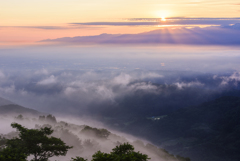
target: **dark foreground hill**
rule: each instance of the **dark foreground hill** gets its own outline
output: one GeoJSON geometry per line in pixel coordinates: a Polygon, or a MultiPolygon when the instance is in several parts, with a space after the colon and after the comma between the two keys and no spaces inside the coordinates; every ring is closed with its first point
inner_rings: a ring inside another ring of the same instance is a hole
{"type": "Polygon", "coordinates": [[[119,123],[117,128],[148,139],[175,154],[177,154],[190,157],[193,161],[239,161],[240,159],[240,97],[226,96],[217,99],[213,101],[207,102],[197,106],[180,109],[166,116],[161,117],[157,116],[149,118],[133,118],[133,120],[128,120],[121,125],[116,119],[115,123],[112,119],[110,124],[116,128],[116,123],[119,123]]]}

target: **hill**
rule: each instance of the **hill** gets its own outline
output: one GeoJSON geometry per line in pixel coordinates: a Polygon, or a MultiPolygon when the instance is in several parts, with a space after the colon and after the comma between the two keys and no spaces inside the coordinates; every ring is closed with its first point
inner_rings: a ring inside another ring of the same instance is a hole
{"type": "MultiPolygon", "coordinates": [[[[65,142],[68,146],[73,146],[73,148],[69,150],[66,156],[58,157],[54,157],[49,160],[70,161],[72,157],[79,156],[83,157],[89,160],[93,159],[91,156],[98,151],[108,152],[116,146],[124,143],[128,142],[133,145],[136,150],[142,153],[147,154],[151,159],[148,161],[190,161],[190,159],[185,157],[177,156],[170,154],[165,150],[154,145],[148,142],[139,140],[132,137],[131,139],[117,134],[110,131],[108,129],[91,127],[87,125],[79,125],[61,121],[57,121],[55,117],[51,115],[46,116],[39,116],[39,118],[29,118],[24,116],[20,117],[15,117],[13,122],[17,122],[24,126],[29,126],[38,129],[46,127],[50,127],[54,130],[52,136],[59,138],[65,142]]],[[[11,139],[18,136],[19,132],[13,131],[7,134],[2,135],[0,130],[0,152],[6,143],[6,139],[11,139]]],[[[0,127],[2,126],[0,123],[0,127]]]]}
{"type": "Polygon", "coordinates": [[[24,107],[19,105],[14,104],[10,104],[8,105],[0,106],[0,114],[3,115],[13,115],[15,116],[21,114],[27,114],[37,116],[44,114],[35,110],[27,108],[24,107]]]}
{"type": "Polygon", "coordinates": [[[140,136],[150,140],[173,153],[189,157],[194,161],[225,161],[229,160],[234,161],[240,160],[240,134],[239,136],[240,128],[240,97],[229,96],[225,96],[212,101],[201,104],[201,105],[182,108],[173,112],[166,116],[156,116],[145,118],[134,118],[131,120],[120,120],[124,123],[120,124],[118,120],[112,120],[107,124],[111,124],[114,127],[125,132],[127,131],[132,134],[140,136]],[[117,127],[115,126],[117,121],[119,123],[117,127]]]}
{"type": "Polygon", "coordinates": [[[14,104],[14,103],[6,99],[0,97],[0,106],[9,105],[10,104],[14,104]]]}
{"type": "Polygon", "coordinates": [[[15,104],[12,102],[6,99],[0,97],[0,115],[10,115],[15,116],[21,114],[26,114],[36,116],[42,115],[44,113],[39,112],[39,111],[28,108],[15,104]]]}

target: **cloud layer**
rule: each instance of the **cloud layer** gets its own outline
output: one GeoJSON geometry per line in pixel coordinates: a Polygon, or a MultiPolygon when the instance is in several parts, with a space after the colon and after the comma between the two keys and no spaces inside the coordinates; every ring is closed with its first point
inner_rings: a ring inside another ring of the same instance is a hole
{"type": "Polygon", "coordinates": [[[120,72],[78,71],[64,71],[52,72],[44,70],[27,73],[21,73],[18,75],[1,72],[3,76],[0,82],[0,96],[11,100],[12,101],[28,107],[37,109],[44,112],[65,113],[79,115],[103,116],[114,115],[118,116],[124,113],[130,113],[134,112],[137,115],[150,115],[162,114],[175,109],[197,104],[217,97],[229,91],[238,89],[240,85],[239,73],[236,72],[231,75],[218,75],[186,73],[180,74],[172,72],[171,74],[161,71],[144,71],[120,72]]]}
{"type": "Polygon", "coordinates": [[[70,23],[70,25],[83,26],[81,25],[96,26],[147,26],[166,25],[222,25],[222,26],[238,23],[240,23],[240,18],[184,18],[181,17],[177,18],[166,18],[166,21],[162,21],[161,18],[138,18],[122,19],[125,21],[121,22],[96,22],[76,23],[70,23]]]}

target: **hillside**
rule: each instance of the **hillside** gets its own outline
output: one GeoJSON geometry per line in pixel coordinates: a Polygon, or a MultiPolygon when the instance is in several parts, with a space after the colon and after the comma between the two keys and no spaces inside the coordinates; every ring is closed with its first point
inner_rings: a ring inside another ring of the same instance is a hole
{"type": "Polygon", "coordinates": [[[26,108],[22,106],[14,104],[10,104],[8,105],[0,106],[0,115],[15,115],[13,116],[21,114],[27,114],[31,115],[38,116],[42,114],[44,113],[42,113],[32,109],[26,108]]]}
{"type": "Polygon", "coordinates": [[[240,159],[240,134],[239,136],[240,128],[240,97],[226,96],[217,99],[213,101],[207,102],[197,106],[189,107],[180,109],[166,116],[162,117],[157,116],[150,119],[148,118],[134,118],[131,120],[120,120],[124,123],[120,124],[119,120],[106,121],[107,123],[120,130],[127,131],[132,134],[140,136],[150,140],[173,153],[189,157],[194,161],[225,161],[227,160],[236,161],[240,159]],[[118,126],[114,126],[118,123],[118,126]]]}
{"type": "MultiPolygon", "coordinates": [[[[131,139],[112,132],[107,129],[91,127],[87,125],[79,125],[61,121],[57,121],[55,117],[51,115],[47,116],[41,116],[38,118],[27,118],[26,116],[13,118],[15,123],[16,122],[22,125],[28,127],[26,126],[34,127],[35,125],[35,129],[46,127],[51,127],[54,131],[52,136],[59,138],[65,142],[68,146],[73,146],[73,148],[69,150],[66,156],[60,157],[54,157],[49,160],[70,161],[72,157],[79,156],[83,157],[91,161],[91,156],[98,151],[108,152],[116,146],[127,142],[133,145],[136,150],[148,155],[151,159],[148,161],[190,161],[190,159],[179,156],[175,156],[169,153],[165,150],[154,145],[148,142],[144,141],[131,137],[131,139]]],[[[18,132],[14,131],[7,134],[2,135],[0,130],[0,151],[4,146],[7,140],[4,138],[10,139],[14,137],[18,136],[18,132]]]]}
{"type": "Polygon", "coordinates": [[[6,99],[0,97],[0,106],[9,105],[10,104],[14,104],[14,103],[6,99]]]}
{"type": "Polygon", "coordinates": [[[34,116],[38,116],[44,114],[40,112],[39,111],[28,108],[15,104],[12,102],[6,99],[0,97],[0,115],[10,115],[15,116],[21,114],[26,114],[34,116]]]}

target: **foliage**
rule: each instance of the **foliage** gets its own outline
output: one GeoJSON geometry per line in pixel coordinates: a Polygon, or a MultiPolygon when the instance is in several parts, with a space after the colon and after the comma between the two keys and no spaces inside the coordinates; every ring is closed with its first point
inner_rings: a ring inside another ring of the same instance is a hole
{"type": "Polygon", "coordinates": [[[98,142],[97,142],[94,140],[87,139],[83,141],[83,147],[86,149],[93,149],[99,146],[98,142]]]}
{"type": "Polygon", "coordinates": [[[93,128],[89,126],[85,126],[84,129],[81,130],[81,132],[90,135],[88,134],[93,135],[97,136],[96,137],[105,139],[111,134],[108,130],[104,129],[101,129],[93,128]]]}
{"type": "Polygon", "coordinates": [[[78,157],[74,158],[70,158],[73,159],[70,161],[86,161],[88,160],[81,157],[76,156],[78,157]]]}
{"type": "Polygon", "coordinates": [[[6,148],[2,151],[3,155],[7,155],[8,152],[12,155],[21,155],[26,156],[33,155],[34,157],[33,161],[44,161],[51,157],[55,156],[66,155],[68,149],[72,148],[72,147],[65,145],[65,144],[61,139],[53,137],[48,137],[53,133],[52,129],[47,127],[39,129],[28,129],[16,123],[14,123],[10,125],[12,126],[12,127],[17,129],[20,133],[19,138],[15,138],[7,141],[6,148]]]}
{"type": "Polygon", "coordinates": [[[46,120],[50,122],[55,123],[57,122],[55,116],[51,115],[47,115],[46,120]]]}
{"type": "Polygon", "coordinates": [[[187,158],[177,155],[176,158],[180,161],[191,161],[190,158],[187,157],[187,158]]]}
{"type": "Polygon", "coordinates": [[[39,116],[39,121],[44,121],[46,117],[43,115],[44,116],[39,116]]]}
{"type": "Polygon", "coordinates": [[[16,117],[15,118],[15,119],[20,120],[24,120],[23,115],[19,114],[21,115],[19,115],[16,117]]]}
{"type": "Polygon", "coordinates": [[[100,151],[96,152],[93,156],[93,157],[92,161],[147,161],[149,159],[147,155],[139,153],[134,151],[134,147],[128,143],[125,143],[115,147],[110,154],[104,153],[100,151]]]}
{"type": "Polygon", "coordinates": [[[7,147],[5,148],[1,151],[0,152],[0,160],[3,161],[26,161],[27,155],[25,152],[26,149],[25,149],[23,145],[21,146],[18,145],[22,142],[20,142],[20,139],[16,139],[12,140],[8,140],[7,143],[7,147]]]}
{"type": "Polygon", "coordinates": [[[49,115],[46,116],[42,115],[44,116],[39,116],[39,121],[46,121],[52,123],[56,123],[57,122],[55,116],[49,114],[49,115]]]}
{"type": "MultiPolygon", "coordinates": [[[[6,138],[5,138],[1,136],[0,137],[0,147],[4,145],[5,145],[7,141],[6,138]]],[[[0,148],[0,149],[1,149],[2,148],[0,148]]]]}

